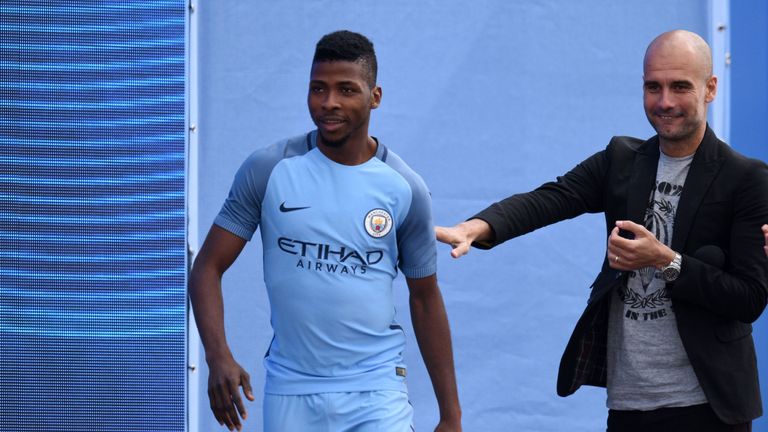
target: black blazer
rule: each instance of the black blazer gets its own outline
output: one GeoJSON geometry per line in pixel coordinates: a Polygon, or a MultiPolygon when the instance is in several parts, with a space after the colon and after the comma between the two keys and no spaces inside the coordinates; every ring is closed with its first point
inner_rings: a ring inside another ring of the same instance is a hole
{"type": "MultiPolygon", "coordinates": [[[[763,251],[764,240],[759,226],[768,222],[768,167],[765,163],[742,156],[721,141],[708,129],[693,159],[676,212],[672,248],[683,255],[682,272],[676,282],[668,285],[682,342],[701,386],[714,411],[724,422],[732,424],[747,422],[761,415],[762,410],[751,324],[760,316],[768,300],[768,262],[763,251]],[[720,258],[713,250],[724,252],[720,258]]],[[[547,225],[585,213],[604,212],[608,236],[618,220],[631,220],[643,226],[643,218],[655,180],[659,154],[658,136],[645,141],[629,137],[614,137],[606,148],[582,162],[555,182],[547,183],[529,193],[514,195],[490,206],[475,216],[488,222],[496,233],[494,242],[474,246],[487,248],[547,225]]],[[[607,294],[626,281],[626,274],[611,269],[604,259],[601,272],[593,284],[587,306],[576,326],[561,360],[557,389],[559,395],[568,396],[584,384],[604,387],[606,383],[606,346],[609,299],[607,294]]]]}

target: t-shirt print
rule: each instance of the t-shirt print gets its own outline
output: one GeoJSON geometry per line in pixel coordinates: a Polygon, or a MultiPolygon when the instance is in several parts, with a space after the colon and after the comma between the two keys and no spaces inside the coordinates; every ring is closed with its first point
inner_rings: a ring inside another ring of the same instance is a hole
{"type": "MultiPolygon", "coordinates": [[[[622,300],[627,307],[625,318],[636,320],[654,320],[665,316],[672,312],[668,310],[669,298],[669,293],[659,271],[653,266],[648,266],[632,272],[629,277],[630,281],[620,294],[622,300]]],[[[657,180],[655,188],[650,197],[644,220],[645,227],[663,243],[667,245],[671,243],[675,215],[678,202],[683,189],[683,185],[657,180]]]]}

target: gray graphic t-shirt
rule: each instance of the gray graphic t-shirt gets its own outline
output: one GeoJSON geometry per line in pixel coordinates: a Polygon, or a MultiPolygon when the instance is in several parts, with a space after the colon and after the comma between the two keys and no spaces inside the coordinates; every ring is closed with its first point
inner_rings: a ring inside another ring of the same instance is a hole
{"type": "MultiPolygon", "coordinates": [[[[609,321],[608,343],[607,405],[609,409],[626,410],[651,410],[659,408],[688,406],[707,402],[685,352],[678,331],[673,306],[660,272],[652,266],[630,272],[627,286],[612,299],[609,321]]],[[[645,227],[662,242],[669,246],[672,240],[674,219],[681,193],[693,156],[674,158],[666,156],[662,153],[659,160],[656,182],[656,186],[651,195],[645,218],[645,227]]]]}

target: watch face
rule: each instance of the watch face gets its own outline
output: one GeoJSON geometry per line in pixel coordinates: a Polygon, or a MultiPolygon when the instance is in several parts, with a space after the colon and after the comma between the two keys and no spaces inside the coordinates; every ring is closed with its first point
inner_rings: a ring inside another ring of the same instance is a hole
{"type": "Polygon", "coordinates": [[[663,279],[668,282],[672,282],[672,281],[676,280],[679,275],[680,271],[677,268],[673,267],[668,267],[664,269],[663,268],[662,275],[663,279]]]}

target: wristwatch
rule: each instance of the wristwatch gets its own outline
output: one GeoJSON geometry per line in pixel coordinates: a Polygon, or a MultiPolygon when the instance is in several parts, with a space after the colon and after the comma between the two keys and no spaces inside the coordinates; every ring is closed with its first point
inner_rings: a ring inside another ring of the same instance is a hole
{"type": "Polygon", "coordinates": [[[661,269],[662,279],[666,282],[671,282],[675,281],[678,277],[680,273],[682,264],[682,257],[680,253],[675,252],[675,256],[673,260],[668,264],[661,269]]]}

